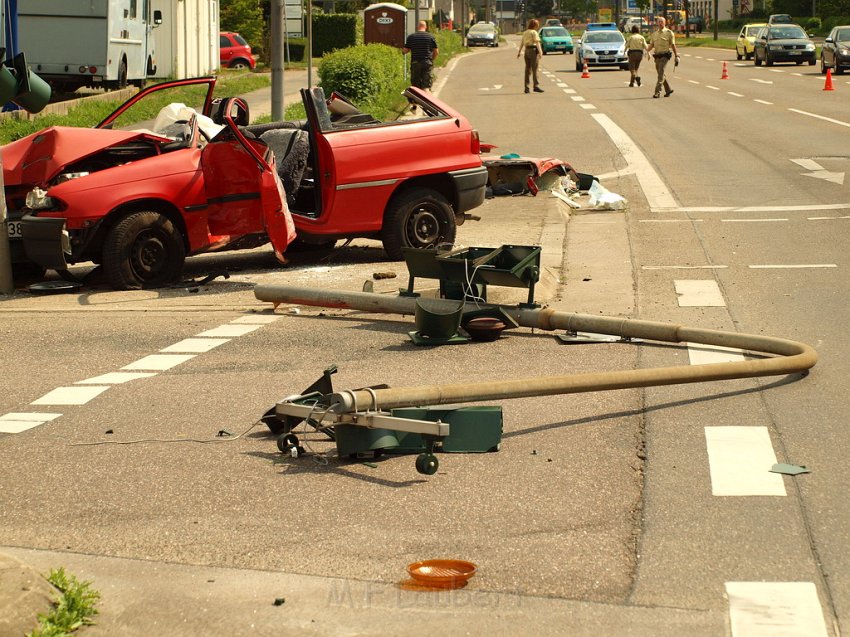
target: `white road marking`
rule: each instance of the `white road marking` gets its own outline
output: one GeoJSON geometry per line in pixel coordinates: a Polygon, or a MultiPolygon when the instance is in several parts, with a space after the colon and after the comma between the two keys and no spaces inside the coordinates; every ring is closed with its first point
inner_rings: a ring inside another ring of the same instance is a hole
{"type": "Polygon", "coordinates": [[[756,218],[752,219],[744,218],[737,218],[735,219],[721,219],[721,222],[737,223],[750,222],[786,222],[789,220],[786,218],[756,218]]]}
{"type": "Polygon", "coordinates": [[[647,270],[686,270],[709,269],[725,269],[729,267],[725,265],[705,265],[697,266],[675,265],[656,265],[652,266],[642,266],[642,269],[647,270]]]}
{"type": "Polygon", "coordinates": [[[823,166],[811,159],[805,158],[790,159],[789,160],[806,170],[813,171],[824,170],[823,166]]]}
{"type": "Polygon", "coordinates": [[[40,398],[30,403],[33,405],[80,405],[85,404],[107,390],[110,386],[73,386],[69,387],[59,387],[49,392],[40,398]]]}
{"type": "Polygon", "coordinates": [[[566,94],[574,94],[577,92],[573,89],[564,89],[563,93],[564,92],[566,94]]]}
{"type": "Polygon", "coordinates": [[[755,78],[749,78],[751,82],[752,81],[764,84],[773,84],[773,80],[767,80],[755,78]]]}
{"type": "Polygon", "coordinates": [[[710,279],[708,280],[673,280],[675,291],[678,296],[677,302],[680,307],[725,307],[726,303],[716,281],[710,279]]]}
{"type": "Polygon", "coordinates": [[[165,371],[185,362],[195,357],[195,354],[154,354],[142,358],[121,368],[125,370],[165,371]]]}
{"type": "Polygon", "coordinates": [[[842,216],[820,217],[808,217],[807,220],[824,220],[845,219],[850,219],[850,216],[842,216]]]}
{"type": "Polygon", "coordinates": [[[220,338],[187,338],[160,350],[160,352],[167,353],[202,353],[207,352],[223,344],[230,342],[230,339],[220,338]]]}
{"type": "Polygon", "coordinates": [[[705,426],[705,433],[713,496],[787,496],[782,475],[769,471],[777,461],[767,428],[759,426],[705,426]]]}
{"type": "Polygon", "coordinates": [[[276,321],[280,319],[280,316],[264,314],[249,314],[233,320],[229,323],[238,324],[258,324],[265,325],[276,321]]]}
{"type": "Polygon", "coordinates": [[[683,223],[700,222],[704,220],[700,219],[648,219],[646,220],[639,220],[638,223],[683,223]]]}
{"type": "Polygon", "coordinates": [[[585,101],[585,98],[581,96],[572,96],[571,99],[576,102],[581,102],[585,101]]]}
{"type": "Polygon", "coordinates": [[[557,84],[556,82],[556,86],[560,88],[567,88],[568,86],[567,84],[562,82],[558,82],[557,84]]]}
{"type": "Polygon", "coordinates": [[[720,88],[715,86],[710,85],[706,85],[706,88],[713,90],[720,90],[720,88]]]}
{"type": "Polygon", "coordinates": [[[19,433],[43,424],[61,416],[63,414],[53,413],[31,413],[11,412],[0,417],[0,432],[5,433],[19,433]]]}
{"type": "Polygon", "coordinates": [[[729,91],[730,92],[727,92],[728,95],[738,97],[744,97],[743,95],[738,93],[729,91]]]}
{"type": "Polygon", "coordinates": [[[737,212],[741,213],[760,212],[797,212],[806,211],[829,210],[850,209],[850,203],[843,204],[824,204],[802,205],[780,206],[756,206],[734,207],[681,207],[665,208],[667,212],[699,213],[706,212],[737,212]]]}
{"type": "Polygon", "coordinates": [[[579,106],[582,108],[586,110],[596,110],[596,108],[594,105],[590,104],[580,104],[579,106]]]}
{"type": "Polygon", "coordinates": [[[729,603],[732,637],[826,637],[828,634],[816,588],[813,582],[726,582],[725,587],[729,603]]]}
{"type": "Polygon", "coordinates": [[[699,344],[700,343],[687,343],[689,359],[691,365],[701,365],[717,363],[734,362],[740,362],[745,360],[743,351],[737,348],[699,344]]]}
{"type": "Polygon", "coordinates": [[[850,123],[838,120],[828,117],[792,108],[787,109],[793,112],[807,116],[825,121],[846,127],[850,127],[850,123]]]}
{"type": "Polygon", "coordinates": [[[248,325],[226,324],[215,328],[211,329],[195,335],[199,337],[223,337],[230,338],[244,335],[254,331],[263,326],[259,325],[248,325]]]}
{"type": "Polygon", "coordinates": [[[771,72],[778,73],[783,73],[784,71],[780,69],[770,69],[771,72]]]}
{"type": "Polygon", "coordinates": [[[700,82],[693,80],[688,80],[688,82],[694,84],[699,85],[700,83],[700,82]]]}
{"type": "Polygon", "coordinates": [[[120,384],[139,379],[155,376],[157,372],[112,372],[75,382],[76,385],[85,384],[101,384],[105,385],[120,384]]]}
{"type": "Polygon", "coordinates": [[[837,264],[778,264],[774,265],[749,265],[748,268],[753,269],[796,269],[819,268],[837,268],[837,264]]]}
{"type": "Polygon", "coordinates": [[[598,113],[591,115],[603,128],[620,151],[627,164],[634,169],[640,185],[648,201],[650,209],[673,208],[679,206],[666,185],[643,153],[626,133],[605,114],[598,113]]]}
{"type": "Polygon", "coordinates": [[[773,103],[771,102],[759,99],[755,99],[752,101],[759,103],[767,105],[772,105],[773,103]]]}

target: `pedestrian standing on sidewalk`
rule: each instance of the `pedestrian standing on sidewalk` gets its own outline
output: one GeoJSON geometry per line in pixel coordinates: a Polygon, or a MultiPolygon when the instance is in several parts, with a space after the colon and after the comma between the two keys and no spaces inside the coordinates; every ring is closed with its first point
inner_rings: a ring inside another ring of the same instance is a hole
{"type": "Polygon", "coordinates": [[[523,32],[517,58],[524,54],[525,69],[524,74],[524,92],[529,94],[529,79],[533,77],[533,91],[539,93],[545,92],[539,87],[538,76],[538,69],[539,61],[542,56],[542,49],[540,36],[537,30],[540,22],[536,19],[530,19],[527,25],[527,30],[523,32]]]}
{"type": "Polygon", "coordinates": [[[647,47],[647,43],[644,37],[640,33],[640,28],[635,24],[631,29],[631,34],[627,40],[628,61],[630,74],[631,75],[629,87],[633,87],[636,83],[639,88],[641,85],[641,80],[638,74],[640,64],[646,52],[647,47]]]}
{"type": "Polygon", "coordinates": [[[656,18],[657,29],[651,34],[649,45],[647,50],[653,54],[657,73],[657,79],[653,98],[659,98],[663,86],[665,93],[665,97],[669,97],[674,91],[670,86],[666,76],[667,65],[675,54],[675,66],[679,64],[679,56],[674,33],[666,27],[666,20],[662,17],[656,18]]]}
{"type": "MultiPolygon", "coordinates": [[[[434,35],[427,31],[427,25],[426,21],[419,21],[416,31],[407,36],[403,49],[404,54],[411,53],[411,84],[416,87],[427,90],[431,90],[433,62],[438,55],[438,46],[434,35]]],[[[415,103],[410,109],[415,110],[415,103]]]]}

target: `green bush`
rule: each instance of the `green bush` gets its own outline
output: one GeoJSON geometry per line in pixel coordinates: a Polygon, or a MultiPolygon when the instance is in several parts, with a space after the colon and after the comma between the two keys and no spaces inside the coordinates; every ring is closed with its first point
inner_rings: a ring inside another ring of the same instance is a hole
{"type": "Polygon", "coordinates": [[[321,57],[330,52],[351,47],[357,44],[357,16],[353,14],[338,14],[318,14],[313,16],[312,21],[313,49],[313,57],[321,57]]]}
{"type": "Polygon", "coordinates": [[[803,23],[804,27],[807,32],[816,31],[820,31],[822,28],[822,22],[821,18],[817,17],[810,17],[803,23]]]}
{"type": "Polygon", "coordinates": [[[307,46],[307,42],[306,38],[289,38],[287,41],[287,53],[286,62],[300,62],[305,60],[305,53],[307,46]]]}
{"type": "Polygon", "coordinates": [[[370,44],[346,48],[325,55],[320,64],[318,70],[320,81],[326,95],[336,90],[360,106],[376,98],[386,91],[399,92],[405,89],[405,80],[403,70],[403,58],[399,49],[383,44],[370,44]]]}

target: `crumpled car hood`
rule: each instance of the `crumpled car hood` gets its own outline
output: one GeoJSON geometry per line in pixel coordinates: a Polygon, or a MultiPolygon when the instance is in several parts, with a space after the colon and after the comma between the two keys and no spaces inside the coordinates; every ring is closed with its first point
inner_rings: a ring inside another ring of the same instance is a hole
{"type": "Polygon", "coordinates": [[[147,138],[160,139],[147,133],[115,130],[68,127],[51,127],[10,143],[2,147],[3,178],[6,186],[25,184],[45,184],[55,177],[67,165],[94,154],[105,148],[138,139],[147,138]]]}

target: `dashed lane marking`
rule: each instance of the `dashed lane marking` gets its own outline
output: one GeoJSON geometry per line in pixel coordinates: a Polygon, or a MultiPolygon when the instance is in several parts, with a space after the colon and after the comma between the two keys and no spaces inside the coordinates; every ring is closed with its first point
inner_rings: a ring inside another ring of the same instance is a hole
{"type": "Polygon", "coordinates": [[[710,279],[708,280],[674,280],[673,282],[679,307],[726,307],[725,300],[716,281],[710,279]]]}
{"type": "Polygon", "coordinates": [[[210,351],[215,348],[226,343],[230,342],[230,339],[224,338],[187,338],[160,350],[160,352],[167,353],[204,353],[210,351]]]}
{"type": "Polygon", "coordinates": [[[837,264],[763,264],[759,265],[749,265],[748,268],[753,269],[806,269],[837,268],[837,264]]]}
{"type": "Polygon", "coordinates": [[[728,95],[736,97],[744,97],[743,95],[738,93],[729,91],[730,92],[727,92],[728,95]]]}
{"type": "Polygon", "coordinates": [[[121,368],[125,370],[165,371],[185,362],[195,357],[195,354],[155,354],[146,356],[121,368]]]}
{"type": "Polygon", "coordinates": [[[738,362],[745,360],[743,351],[737,348],[699,344],[697,343],[687,343],[689,359],[691,365],[701,365],[717,363],[738,362]]]}
{"type": "Polygon", "coordinates": [[[712,495],[730,497],[751,496],[787,496],[782,475],[769,471],[777,461],[767,428],[760,426],[709,426],[704,429],[705,433],[711,481],[712,495]]]}
{"type": "Polygon", "coordinates": [[[75,381],[75,385],[86,384],[105,385],[122,384],[130,381],[149,377],[156,376],[157,372],[111,372],[93,377],[80,381],[75,381]]]}
{"type": "Polygon", "coordinates": [[[816,587],[812,582],[762,582],[726,582],[725,587],[728,600],[732,637],[788,637],[795,636],[818,637],[827,637],[827,630],[816,587]]]}
{"type": "Polygon", "coordinates": [[[759,99],[753,99],[754,102],[766,105],[773,105],[773,103],[765,100],[759,99]]]}
{"type": "Polygon", "coordinates": [[[30,403],[33,405],[80,405],[85,404],[107,390],[110,386],[81,386],[59,387],[49,392],[40,398],[30,403]]]}
{"type": "Polygon", "coordinates": [[[13,412],[0,416],[0,432],[5,433],[19,433],[43,424],[61,416],[63,414],[55,413],[38,413],[34,412],[30,413],[13,412]]]}
{"type": "Polygon", "coordinates": [[[202,332],[196,335],[200,337],[224,337],[231,338],[245,335],[258,329],[263,325],[252,325],[248,324],[244,325],[230,324],[227,324],[202,332]]]}
{"type": "Polygon", "coordinates": [[[740,223],[763,222],[786,222],[790,220],[787,218],[735,218],[733,219],[722,219],[719,221],[726,223],[740,223]]]}
{"type": "Polygon", "coordinates": [[[641,269],[648,270],[685,270],[714,269],[726,269],[730,266],[724,265],[697,265],[699,266],[691,265],[646,265],[641,267],[641,269]]]}
{"type": "Polygon", "coordinates": [[[583,104],[579,104],[580,107],[586,110],[596,110],[596,107],[592,104],[585,103],[583,104]]]}

